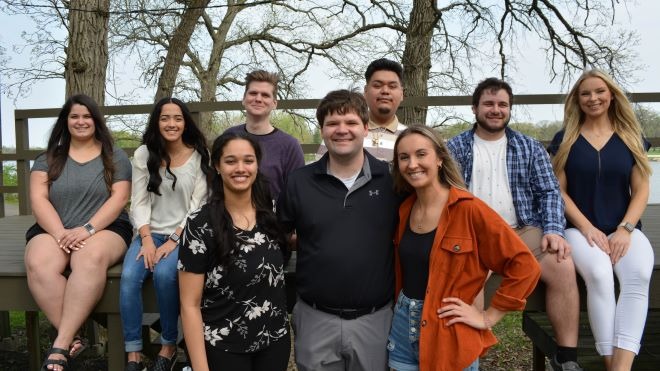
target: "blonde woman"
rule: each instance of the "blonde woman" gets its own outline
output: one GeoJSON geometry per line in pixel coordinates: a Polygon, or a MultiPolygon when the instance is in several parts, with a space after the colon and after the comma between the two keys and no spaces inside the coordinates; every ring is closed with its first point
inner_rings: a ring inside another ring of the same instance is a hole
{"type": "Polygon", "coordinates": [[[654,262],[654,254],[648,239],[641,231],[640,218],[647,204],[651,169],[645,152],[649,145],[642,137],[641,127],[635,116],[631,105],[620,87],[603,71],[591,70],[584,73],[575,84],[566,98],[564,127],[554,138],[548,150],[554,155],[553,165],[561,187],[566,209],[567,224],[566,237],[573,248],[573,257],[577,271],[586,282],[589,319],[599,354],[603,356],[608,370],[630,370],[635,356],[638,352],[647,314],[649,284],[654,262]],[[615,296],[613,273],[617,276],[620,286],[618,301],[615,296]]]}

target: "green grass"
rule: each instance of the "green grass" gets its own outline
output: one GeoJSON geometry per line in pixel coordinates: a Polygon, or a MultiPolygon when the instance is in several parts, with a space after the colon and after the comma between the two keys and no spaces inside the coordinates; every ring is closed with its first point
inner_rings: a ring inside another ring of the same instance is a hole
{"type": "MultiPolygon", "coordinates": [[[[25,317],[25,313],[21,311],[10,311],[9,314],[10,324],[12,329],[25,329],[26,325],[25,317]]],[[[46,321],[47,322],[45,316],[42,311],[38,313],[40,323],[46,321]]]]}
{"type": "Polygon", "coordinates": [[[12,329],[17,328],[25,328],[25,317],[24,312],[16,311],[11,311],[9,312],[10,320],[10,324],[12,329]]]}
{"type": "Polygon", "coordinates": [[[532,363],[532,343],[522,330],[522,312],[510,312],[496,325],[494,326],[493,330],[499,342],[493,347],[488,352],[480,361],[480,369],[485,370],[499,371],[530,370],[532,363]]]}

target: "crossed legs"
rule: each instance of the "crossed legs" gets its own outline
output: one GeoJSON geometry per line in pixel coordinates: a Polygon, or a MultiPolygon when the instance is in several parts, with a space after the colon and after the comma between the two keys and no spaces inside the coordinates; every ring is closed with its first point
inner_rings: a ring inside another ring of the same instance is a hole
{"type": "MultiPolygon", "coordinates": [[[[102,296],[105,287],[108,268],[118,262],[124,254],[126,247],[124,242],[118,234],[104,229],[88,239],[85,247],[69,254],[60,249],[54,238],[48,234],[39,234],[29,241],[26,248],[25,261],[29,288],[37,304],[57,330],[57,335],[52,348],[68,349],[76,333],[102,296]],[[63,274],[68,266],[72,270],[67,279],[63,274]]],[[[50,357],[64,359],[64,355],[54,354],[50,357]]],[[[52,370],[61,370],[61,366],[53,365],[52,370]]]]}

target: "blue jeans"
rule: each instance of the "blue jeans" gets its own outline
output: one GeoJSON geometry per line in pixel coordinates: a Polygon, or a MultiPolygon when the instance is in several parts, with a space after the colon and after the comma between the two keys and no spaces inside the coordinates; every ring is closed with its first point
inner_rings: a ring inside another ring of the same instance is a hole
{"type": "MultiPolygon", "coordinates": [[[[395,306],[387,347],[389,352],[389,367],[397,371],[419,371],[419,337],[420,321],[424,300],[412,299],[405,296],[401,290],[395,306]]],[[[479,359],[477,358],[471,365],[464,369],[464,371],[479,371],[479,359]]]]}
{"type": "MultiPolygon", "coordinates": [[[[153,273],[144,267],[144,258],[136,259],[142,245],[141,237],[137,236],[132,242],[124,258],[123,267],[120,284],[120,311],[126,352],[138,352],[142,350],[142,318],[143,312],[142,287],[145,280],[152,275],[160,314],[161,334],[161,345],[175,345],[178,337],[179,296],[177,276],[178,246],[167,257],[160,260],[154,267],[153,273]]],[[[152,238],[157,249],[169,239],[167,235],[152,233],[152,238]]]]}

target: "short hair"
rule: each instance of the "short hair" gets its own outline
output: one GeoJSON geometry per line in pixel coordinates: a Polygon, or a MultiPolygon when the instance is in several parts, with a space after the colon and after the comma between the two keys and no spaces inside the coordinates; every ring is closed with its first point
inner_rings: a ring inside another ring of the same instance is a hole
{"type": "Polygon", "coordinates": [[[270,72],[263,70],[255,70],[250,72],[246,75],[245,82],[245,88],[244,95],[247,93],[249,86],[252,82],[265,82],[270,83],[273,87],[273,97],[277,99],[279,76],[275,73],[270,72]]]}
{"type": "Polygon", "coordinates": [[[334,113],[341,114],[345,114],[351,112],[357,114],[365,126],[368,125],[369,117],[367,103],[363,95],[355,91],[351,91],[346,89],[342,89],[329,92],[320,102],[316,111],[316,117],[320,127],[323,127],[324,119],[329,115],[334,113]]]}
{"type": "Polygon", "coordinates": [[[484,91],[488,90],[491,92],[495,92],[502,89],[506,91],[509,97],[509,102],[510,108],[513,104],[513,94],[511,86],[506,82],[500,79],[493,77],[484,80],[479,83],[475,89],[472,96],[472,106],[474,107],[478,106],[481,97],[484,91]]]}
{"type": "Polygon", "coordinates": [[[403,84],[403,68],[401,64],[395,61],[386,58],[382,58],[373,61],[370,63],[365,72],[365,79],[367,83],[368,83],[375,72],[383,70],[388,71],[394,72],[398,76],[400,84],[403,84]]]}

